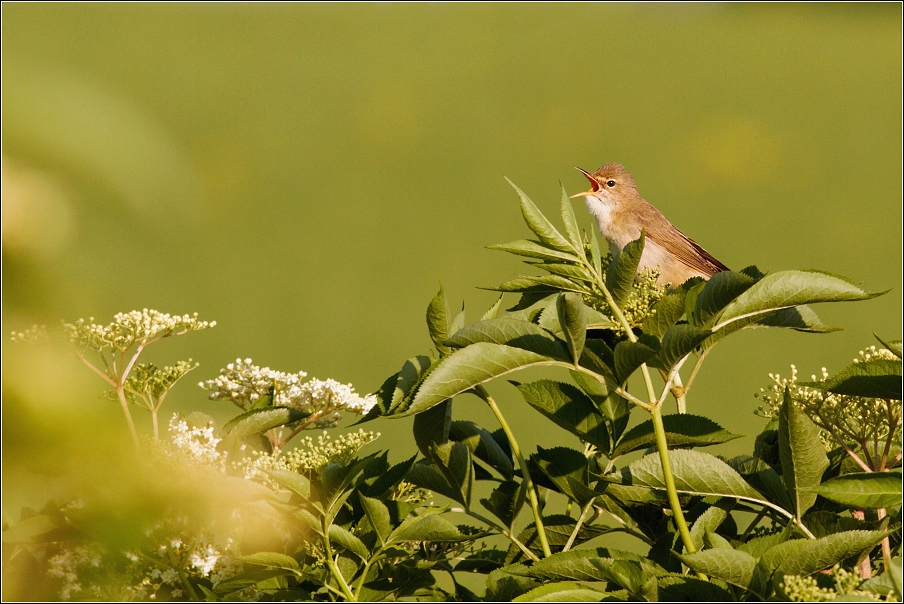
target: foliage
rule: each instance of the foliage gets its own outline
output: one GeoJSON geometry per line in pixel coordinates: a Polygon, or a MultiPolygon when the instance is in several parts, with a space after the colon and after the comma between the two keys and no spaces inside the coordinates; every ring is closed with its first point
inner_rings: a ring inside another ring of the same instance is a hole
{"type": "MultiPolygon", "coordinates": [[[[241,358],[201,385],[216,400],[231,400],[242,412],[217,431],[206,415],[175,416],[149,462],[255,487],[255,508],[281,537],[261,548],[216,524],[159,528],[182,536],[161,536],[150,530],[144,543],[115,564],[110,548],[80,532],[69,511],[60,507],[28,515],[4,529],[4,540],[62,582],[59,597],[294,600],[679,601],[901,599],[900,341],[884,341],[843,371],[804,383],[773,376],[775,386],[760,394],[769,423],[755,439],[751,454],[726,459],[702,450],[739,438],[708,418],[686,412],[687,398],[704,361],[722,339],[744,328],[780,328],[815,333],[831,332],[808,305],[823,302],[866,300],[877,295],[828,272],[791,270],[765,274],[754,267],[657,289],[655,272],[637,273],[645,236],[604,258],[594,232],[582,234],[563,191],[561,233],[520,189],[522,215],[536,238],[492,247],[523,257],[546,275],[517,277],[495,289],[520,294],[518,302],[504,311],[501,298],[475,322],[467,324],[464,312],[452,313],[442,288],[427,307],[426,320],[434,351],[409,358],[373,395],[359,397],[351,386],[263,368],[241,358]],[[539,366],[559,369],[562,378],[510,382],[540,420],[569,434],[576,446],[524,450],[484,383],[539,366]],[[387,452],[359,453],[379,435],[365,430],[286,445],[300,430],[334,426],[342,411],[365,415],[362,422],[413,416],[413,437],[420,454],[392,465],[387,452]],[[457,396],[469,394],[489,406],[500,426],[488,428],[452,415],[457,396]],[[629,534],[641,554],[606,546],[611,533],[629,534]],[[678,414],[662,413],[670,394],[677,402],[678,414]],[[633,411],[650,414],[628,428],[633,411]],[[114,584],[132,586],[114,593],[101,587],[114,584]],[[643,395],[627,385],[641,381],[643,395]]],[[[133,404],[140,396],[154,410],[189,365],[105,373],[133,404]]],[[[80,344],[121,352],[153,342],[162,332],[132,327],[135,338],[78,323],[70,329],[80,344]]]]}

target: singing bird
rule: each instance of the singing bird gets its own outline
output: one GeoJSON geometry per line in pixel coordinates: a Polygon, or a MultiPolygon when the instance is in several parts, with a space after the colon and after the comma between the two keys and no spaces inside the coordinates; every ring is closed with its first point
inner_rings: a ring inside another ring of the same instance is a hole
{"type": "Polygon", "coordinates": [[[588,210],[597,220],[601,234],[607,239],[614,257],[628,243],[639,238],[643,228],[645,235],[645,245],[640,264],[641,268],[657,269],[661,272],[656,284],[676,287],[693,277],[708,279],[718,272],[731,270],[676,227],[655,208],[639,195],[635,181],[622,165],[612,162],[591,173],[577,167],[591,183],[591,189],[571,197],[584,197],[588,210]]]}

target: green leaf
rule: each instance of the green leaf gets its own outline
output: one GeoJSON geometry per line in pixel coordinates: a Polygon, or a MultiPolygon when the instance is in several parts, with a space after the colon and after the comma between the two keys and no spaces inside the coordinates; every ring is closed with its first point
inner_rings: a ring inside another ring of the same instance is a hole
{"type": "Polygon", "coordinates": [[[829,480],[815,487],[800,487],[801,491],[813,493],[849,507],[861,509],[872,509],[898,507],[902,504],[901,474],[897,472],[850,473],[829,480]]]}
{"type": "MultiPolygon", "coordinates": [[[[669,450],[669,454],[677,491],[702,495],[725,496],[762,502],[762,496],[756,491],[732,468],[714,456],[694,450],[669,450]]],[[[625,485],[632,485],[664,490],[665,486],[659,454],[654,452],[622,469],[620,474],[606,475],[604,479],[625,485]]]]}
{"type": "Polygon", "coordinates": [[[779,309],[806,304],[822,302],[853,301],[870,299],[886,292],[868,292],[845,278],[819,271],[789,270],[768,274],[761,279],[725,307],[713,323],[715,331],[744,318],[761,316],[779,309]]]}
{"type": "Polygon", "coordinates": [[[902,358],[902,339],[883,339],[874,333],[874,335],[879,342],[887,349],[895,355],[898,359],[902,358]]]}
{"type": "Polygon", "coordinates": [[[604,418],[591,399],[575,386],[550,380],[541,380],[526,384],[513,383],[521,393],[527,403],[555,423],[585,441],[594,445],[603,451],[608,452],[610,448],[608,429],[604,418]]]}
{"type": "MultiPolygon", "coordinates": [[[[556,447],[547,449],[537,446],[537,453],[530,456],[530,461],[544,473],[561,492],[565,494],[571,499],[584,505],[591,497],[585,498],[580,496],[576,493],[568,479],[570,478],[575,482],[586,488],[586,492],[590,490],[588,482],[589,478],[588,462],[584,454],[578,451],[564,447],[556,447]]],[[[581,490],[580,495],[584,494],[585,490],[581,490]]]]}
{"type": "Polygon", "coordinates": [[[571,201],[563,185],[560,182],[561,192],[561,214],[566,238],[568,239],[572,249],[579,252],[583,250],[583,242],[578,224],[571,201]]]}
{"type": "Polygon", "coordinates": [[[487,246],[488,249],[502,251],[525,257],[535,258],[550,261],[555,261],[562,260],[572,262],[576,262],[580,259],[572,252],[566,251],[561,251],[553,247],[531,240],[520,240],[504,244],[496,244],[487,246]]]}
{"type": "Polygon", "coordinates": [[[712,582],[703,580],[692,576],[671,573],[658,578],[658,586],[660,601],[667,602],[726,602],[734,600],[732,594],[726,589],[712,582]]]}
{"type": "Polygon", "coordinates": [[[492,491],[489,498],[480,500],[481,504],[495,516],[501,520],[506,527],[511,527],[524,502],[524,494],[520,487],[520,483],[509,480],[500,483],[498,487],[492,491]]]}
{"type": "Polygon", "coordinates": [[[356,536],[347,530],[338,525],[332,524],[329,528],[329,537],[332,542],[337,544],[354,554],[366,562],[369,556],[368,549],[362,541],[356,536]]]}
{"type": "Polygon", "coordinates": [[[805,539],[793,539],[795,540],[784,541],[768,549],[760,556],[759,563],[764,573],[768,577],[772,577],[775,571],[782,562],[792,555],[806,546],[809,541],[805,539]]]}
{"type": "Polygon", "coordinates": [[[282,426],[308,417],[311,414],[285,407],[271,407],[245,412],[229,421],[223,428],[224,432],[231,434],[236,438],[242,438],[249,435],[259,434],[276,427],[282,426]]]}
{"type": "Polygon", "coordinates": [[[297,561],[293,558],[284,554],[273,552],[259,552],[251,555],[235,557],[244,564],[251,564],[294,571],[298,571],[300,568],[297,561]]]}
{"type": "Polygon", "coordinates": [[[510,454],[506,453],[493,437],[490,432],[481,428],[471,421],[453,421],[450,428],[449,438],[465,445],[469,448],[472,454],[500,472],[505,479],[510,479],[515,472],[510,454]]]}
{"type": "Polygon", "coordinates": [[[512,602],[598,602],[607,597],[606,593],[578,583],[568,582],[558,582],[545,584],[535,588],[524,594],[513,599],[512,602]]]}
{"type": "Polygon", "coordinates": [[[429,357],[423,355],[419,355],[406,361],[399,373],[399,376],[394,389],[390,409],[391,412],[404,411],[413,396],[417,384],[428,374],[433,362],[429,357]]]}
{"type": "Polygon", "coordinates": [[[416,454],[409,459],[394,465],[386,471],[381,474],[369,485],[362,485],[362,492],[366,493],[368,497],[375,498],[383,500],[387,499],[387,495],[404,477],[417,458],[416,454]]]}
{"type": "Polygon", "coordinates": [[[753,327],[771,327],[793,329],[797,331],[812,333],[826,333],[838,331],[842,328],[826,326],[808,304],[794,307],[783,309],[767,315],[748,326],[753,327]]]}
{"type": "Polygon", "coordinates": [[[738,546],[739,550],[744,551],[750,554],[755,558],[759,560],[766,551],[777,545],[786,541],[788,536],[785,532],[781,532],[759,537],[754,537],[743,543],[738,546]]]}
{"type": "Polygon", "coordinates": [[[445,443],[449,440],[449,434],[452,422],[452,404],[450,399],[416,415],[413,424],[413,431],[415,442],[423,455],[429,458],[431,447],[445,443]]]}
{"type": "Polygon", "coordinates": [[[437,466],[457,492],[454,499],[463,505],[466,510],[470,510],[470,505],[473,482],[473,464],[469,448],[464,444],[457,442],[448,442],[443,444],[432,446],[430,450],[430,458],[434,460],[437,466]]]}
{"type": "Polygon", "coordinates": [[[794,505],[783,482],[781,477],[774,468],[760,458],[748,456],[739,456],[728,460],[728,464],[740,474],[750,484],[773,503],[792,513],[794,509],[794,505]]]}
{"type": "Polygon", "coordinates": [[[281,485],[289,489],[308,501],[313,501],[311,493],[311,484],[308,478],[296,472],[282,469],[274,469],[272,470],[266,470],[267,475],[272,479],[281,485]]]}
{"type": "Polygon", "coordinates": [[[582,373],[573,370],[569,372],[573,379],[590,398],[607,420],[609,425],[610,448],[618,441],[627,426],[633,405],[615,392],[608,392],[604,384],[582,373]]]}
{"type": "Polygon", "coordinates": [[[895,360],[876,358],[854,363],[833,376],[822,382],[802,382],[801,385],[842,395],[898,400],[902,400],[902,364],[900,360],[895,360]]]}
{"type": "Polygon", "coordinates": [[[507,602],[537,586],[538,582],[530,576],[528,568],[522,564],[511,564],[490,572],[487,578],[486,601],[507,602]]]}
{"type": "Polygon", "coordinates": [[[509,184],[515,189],[519,196],[521,205],[522,214],[527,225],[540,239],[542,242],[551,247],[559,250],[568,252],[574,249],[567,239],[566,240],[544,216],[526,194],[509,180],[509,184]]]}
{"type": "Polygon", "coordinates": [[[6,528],[2,532],[2,543],[6,544],[19,543],[32,543],[46,541],[49,540],[40,538],[52,533],[63,526],[63,522],[58,518],[43,514],[37,514],[24,519],[6,528]]]}
{"type": "Polygon", "coordinates": [[[683,358],[699,346],[711,335],[710,331],[701,329],[685,324],[675,325],[668,329],[662,338],[660,350],[646,362],[652,367],[661,369],[668,372],[683,358]]]}
{"type": "Polygon", "coordinates": [[[602,377],[613,390],[622,384],[616,379],[614,353],[603,340],[591,339],[585,340],[584,350],[580,360],[580,366],[590,370],[602,377]]]}
{"type": "Polygon", "coordinates": [[[406,475],[406,480],[419,487],[432,491],[464,505],[460,500],[462,496],[460,488],[456,485],[453,485],[443,472],[435,466],[425,463],[417,463],[412,466],[406,475]]]}
{"type": "Polygon", "coordinates": [[[366,516],[376,534],[380,540],[381,544],[385,545],[392,528],[389,511],[385,504],[379,500],[367,497],[359,493],[359,497],[366,516]]]}
{"type": "Polygon", "coordinates": [[[617,305],[621,307],[631,294],[634,282],[645,245],[645,234],[642,229],[640,238],[634,241],[629,242],[613,260],[606,271],[606,285],[617,305]]]}
{"type": "Polygon", "coordinates": [[[562,330],[574,363],[577,364],[583,351],[586,335],[586,319],[583,302],[581,296],[574,294],[559,294],[556,301],[557,313],[562,330]]]}
{"type": "Polygon", "coordinates": [[[537,562],[531,567],[530,571],[533,576],[546,581],[568,579],[590,581],[607,581],[610,575],[602,569],[605,565],[599,562],[604,560],[606,564],[616,559],[631,561],[647,566],[650,571],[655,570],[655,565],[645,558],[635,553],[611,548],[598,547],[590,549],[575,549],[564,552],[556,553],[537,562]]]}
{"type": "Polygon", "coordinates": [[[442,285],[440,285],[440,289],[428,306],[426,317],[428,327],[431,338],[436,346],[437,350],[442,354],[449,354],[450,350],[444,343],[452,332],[451,328],[452,320],[451,313],[444,292],[442,285]]]}
{"type": "Polygon", "coordinates": [[[445,400],[492,379],[522,368],[532,366],[562,364],[546,356],[514,347],[483,342],[479,342],[457,351],[443,360],[428,376],[420,388],[407,414],[422,412],[445,400]]]}
{"type": "Polygon", "coordinates": [[[477,322],[465,327],[450,337],[447,343],[451,346],[462,348],[481,342],[505,345],[526,350],[566,362],[571,362],[571,358],[562,343],[546,330],[528,321],[503,317],[477,322]]]}
{"type": "Polygon", "coordinates": [[[591,246],[591,257],[588,259],[594,267],[597,274],[602,277],[604,276],[601,263],[601,252],[595,228],[591,227],[590,248],[591,246]]]}
{"type": "Polygon", "coordinates": [[[476,536],[462,534],[455,525],[437,514],[430,514],[410,524],[398,527],[390,536],[390,541],[396,542],[404,541],[460,542],[471,540],[476,536]]]}
{"type": "Polygon", "coordinates": [[[514,279],[509,280],[498,286],[490,288],[484,288],[492,291],[511,292],[554,293],[561,291],[584,293],[588,291],[587,287],[564,277],[557,275],[544,275],[539,277],[525,276],[520,276],[514,279]]]}
{"type": "Polygon", "coordinates": [[[502,304],[504,294],[500,294],[499,298],[497,300],[484,314],[481,318],[482,321],[485,320],[497,318],[499,314],[502,304]]]}
{"type": "Polygon", "coordinates": [[[712,327],[720,312],[729,304],[754,285],[758,281],[743,273],[728,271],[723,271],[712,276],[706,283],[696,298],[692,317],[694,325],[707,329],[712,327]]]}
{"type": "MultiPolygon", "coordinates": [[[[705,417],[688,414],[670,414],[662,417],[670,450],[674,447],[692,447],[716,445],[742,437],[723,429],[720,425],[705,417]]],[[[631,429],[624,435],[612,454],[617,457],[634,451],[647,449],[656,443],[652,419],[648,420],[631,429]]]]}
{"type": "Polygon", "coordinates": [[[819,437],[819,429],[805,413],[794,405],[786,386],[784,397],[784,401],[779,411],[778,438],[783,481],[793,503],[795,515],[799,518],[812,506],[816,499],[816,494],[800,490],[800,486],[805,488],[818,486],[829,463],[824,447],[819,437]]]}
{"type": "Polygon", "coordinates": [[[696,571],[739,587],[755,594],[761,598],[765,598],[767,589],[767,580],[754,557],[744,551],[731,549],[716,548],[678,556],[684,564],[696,571]]]}
{"type": "Polygon", "coordinates": [[[836,533],[816,540],[809,540],[801,547],[786,557],[778,566],[775,572],[777,576],[786,575],[799,575],[806,576],[827,568],[850,557],[856,556],[874,547],[887,535],[888,531],[858,531],[836,533]]]}
{"type": "Polygon", "coordinates": [[[584,288],[584,283],[592,283],[595,279],[585,266],[581,264],[564,263],[556,262],[529,262],[531,265],[558,276],[563,277],[573,282],[579,287],[584,288]]]}
{"type": "Polygon", "coordinates": [[[688,293],[694,286],[704,283],[703,278],[695,277],[687,281],[675,289],[667,291],[665,295],[652,306],[653,312],[645,317],[642,327],[643,332],[660,338],[674,325],[685,316],[686,309],[685,302],[688,293]]]}
{"type": "Polygon", "coordinates": [[[898,556],[892,559],[892,566],[888,571],[866,581],[860,585],[859,590],[866,591],[885,597],[893,594],[898,601],[902,601],[902,557],[898,556]]]}
{"type": "Polygon", "coordinates": [[[690,534],[696,550],[702,550],[704,543],[704,536],[708,533],[714,533],[719,526],[725,521],[734,504],[731,500],[721,500],[718,504],[708,507],[694,522],[690,530],[690,534]]]}
{"type": "Polygon", "coordinates": [[[623,383],[643,364],[655,356],[660,350],[659,342],[654,336],[643,335],[635,342],[625,340],[618,343],[615,348],[614,353],[615,372],[619,383],[623,383]]]}

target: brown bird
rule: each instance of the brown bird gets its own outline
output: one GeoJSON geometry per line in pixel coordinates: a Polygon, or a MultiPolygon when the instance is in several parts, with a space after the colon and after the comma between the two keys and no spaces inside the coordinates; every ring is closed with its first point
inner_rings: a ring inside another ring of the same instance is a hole
{"type": "Polygon", "coordinates": [[[591,190],[571,197],[584,197],[588,210],[597,220],[601,234],[609,241],[610,249],[614,256],[628,243],[639,238],[643,228],[645,233],[645,245],[640,264],[641,268],[659,269],[660,276],[656,284],[675,287],[696,276],[706,279],[719,272],[731,270],[676,227],[655,208],[639,195],[635,181],[622,165],[612,162],[591,173],[577,167],[591,183],[591,190]]]}

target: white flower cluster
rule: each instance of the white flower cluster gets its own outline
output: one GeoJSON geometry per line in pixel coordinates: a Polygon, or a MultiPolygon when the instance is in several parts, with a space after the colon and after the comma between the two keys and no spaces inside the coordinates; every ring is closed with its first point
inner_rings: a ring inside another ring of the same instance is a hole
{"type": "Polygon", "coordinates": [[[876,359],[890,360],[895,361],[899,360],[890,350],[883,348],[878,348],[873,345],[859,352],[859,358],[854,358],[853,363],[865,362],[875,358],[876,359]]]}
{"type": "Polygon", "coordinates": [[[83,546],[79,546],[72,549],[65,549],[48,560],[48,574],[53,577],[61,579],[62,583],[59,594],[60,600],[67,600],[82,593],[83,587],[79,580],[78,572],[80,567],[99,567],[101,563],[101,554],[97,551],[83,546]]]}
{"type": "Polygon", "coordinates": [[[199,321],[196,313],[189,315],[172,315],[151,309],[116,314],[113,321],[107,326],[92,323],[95,318],[79,319],[73,323],[67,323],[62,326],[71,342],[83,347],[99,350],[109,347],[118,350],[125,350],[137,343],[145,343],[151,340],[209,328],[216,325],[215,321],[199,321]]]}
{"type": "Polygon", "coordinates": [[[223,461],[221,453],[217,451],[217,445],[222,439],[214,438],[214,425],[209,425],[205,427],[190,426],[179,413],[173,415],[169,423],[169,430],[173,447],[188,459],[208,464],[217,464],[223,461]]]}
{"type": "Polygon", "coordinates": [[[14,330],[11,334],[11,340],[14,342],[44,342],[49,340],[49,334],[46,325],[35,325],[22,332],[16,332],[14,330]]]}
{"type": "Polygon", "coordinates": [[[324,428],[338,425],[341,410],[365,415],[376,403],[376,397],[372,394],[361,398],[350,384],[343,384],[331,379],[325,380],[313,379],[303,382],[308,375],[302,371],[292,374],[257,366],[249,359],[238,359],[220,371],[220,375],[214,379],[199,383],[200,387],[210,391],[209,400],[230,400],[243,410],[262,398],[273,394],[272,405],[297,409],[312,416],[311,428],[324,428]]]}
{"type": "Polygon", "coordinates": [[[285,453],[279,451],[269,454],[255,451],[248,457],[236,464],[242,471],[246,479],[258,479],[272,486],[276,486],[266,475],[267,470],[281,469],[300,473],[310,471],[318,472],[327,465],[334,463],[345,466],[353,459],[360,448],[378,438],[380,434],[359,429],[358,431],[338,436],[334,441],[325,430],[317,439],[316,445],[310,436],[304,437],[299,444],[302,448],[297,448],[285,453]]]}

